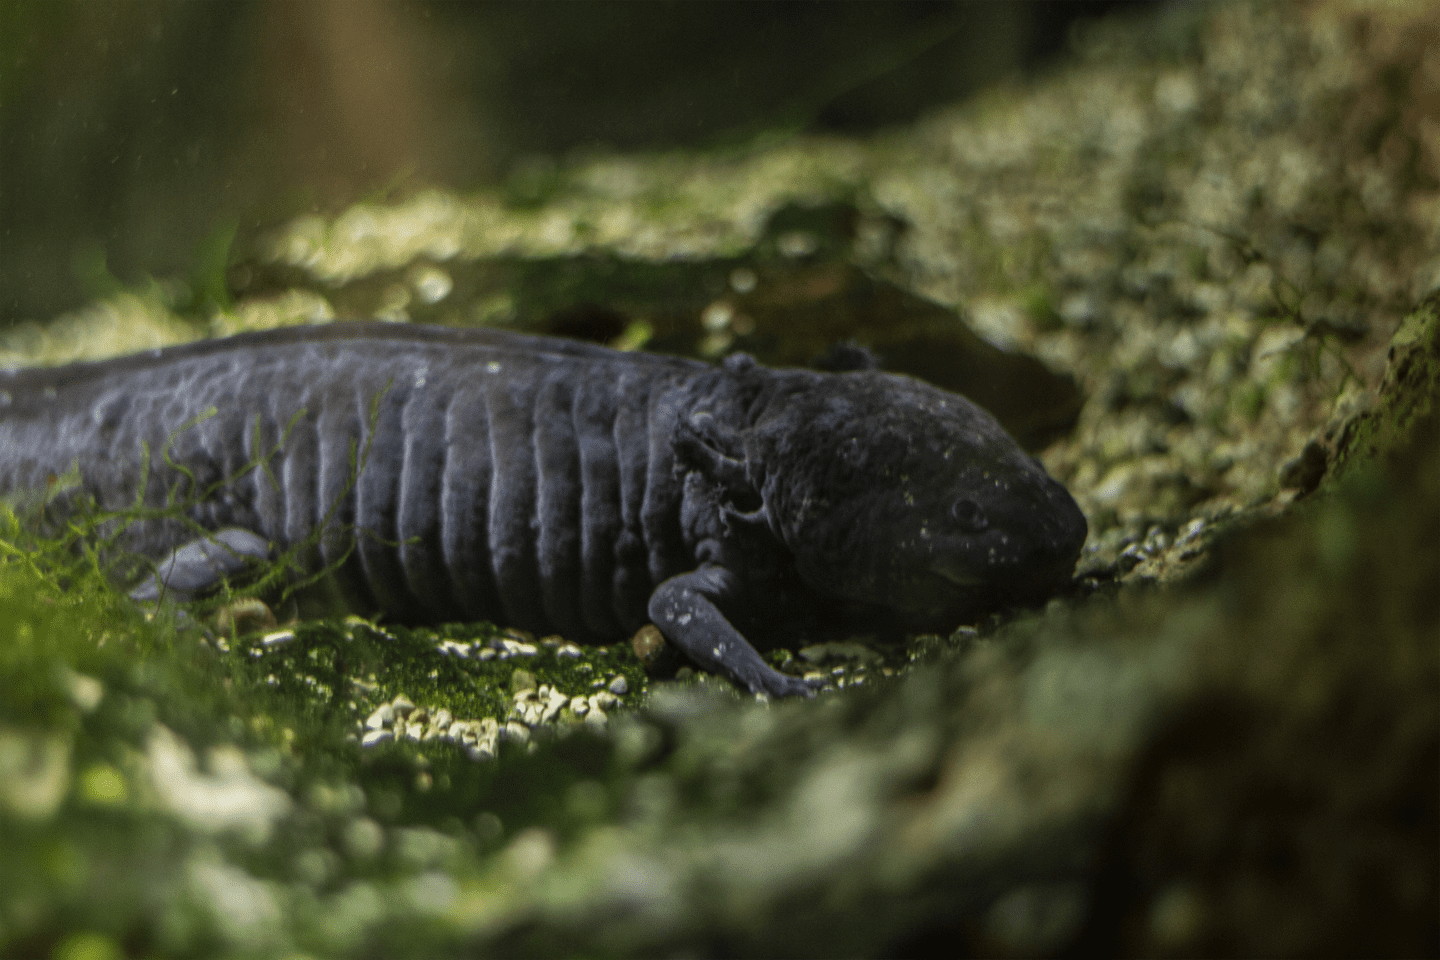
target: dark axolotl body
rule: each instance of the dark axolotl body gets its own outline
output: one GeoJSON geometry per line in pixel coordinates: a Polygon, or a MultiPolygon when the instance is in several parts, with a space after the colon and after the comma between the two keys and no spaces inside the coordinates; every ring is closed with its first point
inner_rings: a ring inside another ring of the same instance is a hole
{"type": "Polygon", "coordinates": [[[843,613],[908,629],[946,630],[997,607],[1040,598],[1068,580],[1086,534],[1086,522],[1069,494],[972,402],[913,380],[872,370],[837,373],[767,369],[741,354],[721,366],[516,334],[365,323],[254,333],[102,362],[0,373],[0,492],[46,489],[47,479],[78,466],[82,489],[107,509],[132,506],[142,483],[149,503],[214,488],[188,517],[217,536],[197,541],[194,526],[175,519],[137,522],[124,533],[125,546],[162,562],[136,597],[193,593],[255,557],[300,543],[324,523],[309,563],[337,566],[331,576],[351,604],[415,624],[484,618],[584,642],[615,642],[651,621],[695,663],[770,696],[805,692],[805,683],[769,668],[736,627],[758,636],[843,613]],[[355,456],[369,451],[357,476],[355,456]]]}

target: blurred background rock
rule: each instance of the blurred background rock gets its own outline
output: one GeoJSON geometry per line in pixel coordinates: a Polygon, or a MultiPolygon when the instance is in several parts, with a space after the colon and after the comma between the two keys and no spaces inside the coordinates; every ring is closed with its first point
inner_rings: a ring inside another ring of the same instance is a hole
{"type": "Polygon", "coordinates": [[[53,316],[114,288],[154,278],[189,277],[187,296],[202,302],[236,235],[308,211],[334,211],[360,198],[388,197],[426,186],[472,189],[579,150],[723,146],[791,132],[860,131],[913,120],[921,111],[1042,66],[1063,51],[1076,23],[1117,6],[1115,0],[752,4],[669,0],[583,4],[441,3],[400,0],[253,0],[223,5],[165,0],[111,3],[64,0],[6,0],[0,7],[0,325],[53,316]]]}

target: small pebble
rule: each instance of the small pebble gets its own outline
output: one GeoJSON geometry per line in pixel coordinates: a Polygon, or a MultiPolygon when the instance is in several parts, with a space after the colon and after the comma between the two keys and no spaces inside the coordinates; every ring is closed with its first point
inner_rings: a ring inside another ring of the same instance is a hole
{"type": "Polygon", "coordinates": [[[68,693],[71,700],[82,713],[90,713],[98,706],[104,695],[104,687],[100,680],[81,674],[67,672],[65,678],[68,693]]]}
{"type": "Polygon", "coordinates": [[[395,735],[391,730],[385,729],[373,729],[366,732],[361,741],[362,748],[370,747],[393,740],[395,735]]]}
{"type": "Polygon", "coordinates": [[[584,698],[580,697],[576,697],[571,700],[569,705],[571,710],[575,716],[583,718],[590,709],[590,703],[584,698]]]}
{"type": "Polygon", "coordinates": [[[616,696],[624,696],[628,691],[628,684],[625,677],[623,675],[615,677],[609,685],[609,691],[616,696]]]}
{"type": "Polygon", "coordinates": [[[557,657],[576,658],[582,655],[581,649],[576,645],[567,643],[559,647],[556,651],[557,657]]]}
{"type": "Polygon", "coordinates": [[[631,640],[631,645],[636,655],[643,663],[647,663],[656,658],[666,645],[666,641],[658,628],[651,624],[647,624],[634,634],[631,640]]]}
{"type": "Polygon", "coordinates": [[[415,707],[414,703],[402,693],[398,695],[392,700],[391,705],[396,716],[402,718],[406,717],[415,707]]]}
{"type": "Polygon", "coordinates": [[[608,719],[604,711],[597,708],[588,712],[584,718],[584,722],[589,725],[598,729],[603,728],[606,724],[608,719]]]}
{"type": "Polygon", "coordinates": [[[219,609],[214,618],[216,629],[222,633],[233,632],[238,635],[274,629],[277,625],[276,617],[266,604],[256,598],[243,598],[219,609]]]}
{"type": "Polygon", "coordinates": [[[1186,547],[1203,532],[1206,526],[1206,519],[1197,517],[1189,521],[1180,531],[1175,543],[1177,547],[1186,547]]]}
{"type": "Polygon", "coordinates": [[[504,738],[513,742],[522,743],[528,742],[530,738],[530,730],[523,724],[513,721],[506,724],[501,732],[504,738]]]}
{"type": "Polygon", "coordinates": [[[451,724],[453,720],[451,712],[446,708],[441,707],[436,711],[433,718],[433,722],[438,726],[448,728],[451,724]]]}

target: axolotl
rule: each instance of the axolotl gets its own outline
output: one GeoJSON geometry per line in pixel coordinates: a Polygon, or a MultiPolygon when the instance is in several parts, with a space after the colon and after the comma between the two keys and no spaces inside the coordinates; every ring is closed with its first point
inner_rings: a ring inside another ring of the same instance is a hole
{"type": "Polygon", "coordinates": [[[193,597],[243,568],[301,543],[353,608],[416,624],[483,619],[592,644],[620,641],[650,621],[696,665],[770,697],[810,693],[811,684],[770,667],[747,637],[767,646],[830,628],[949,631],[999,608],[1040,600],[1067,584],[1087,533],[1086,520],[1071,495],[986,412],[963,397],[859,361],[843,372],[767,368],[742,353],[715,364],[506,332],[365,323],[337,323],[244,334],[98,362],[0,372],[0,492],[43,490],[51,478],[78,467],[79,492],[106,509],[180,502],[184,514],[135,521],[120,538],[124,546],[155,561],[134,597],[193,597]]]}

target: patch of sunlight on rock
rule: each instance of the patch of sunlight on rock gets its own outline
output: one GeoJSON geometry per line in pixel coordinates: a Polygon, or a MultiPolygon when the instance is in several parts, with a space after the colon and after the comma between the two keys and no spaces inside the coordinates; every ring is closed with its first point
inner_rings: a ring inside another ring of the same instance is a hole
{"type": "Polygon", "coordinates": [[[690,154],[592,157],[565,169],[565,186],[539,210],[513,207],[499,190],[458,197],[433,190],[396,204],[357,204],[331,221],[311,214],[292,221],[261,241],[260,259],[303,269],[322,282],[342,284],[379,271],[410,265],[423,258],[439,263],[458,257],[551,256],[572,252],[578,239],[623,256],[680,259],[725,255],[749,247],[759,236],[768,215],[781,204],[805,198],[821,199],[854,187],[865,159],[862,149],[845,141],[805,138],[784,146],[772,145],[748,155],[718,157],[690,154]]]}
{"type": "Polygon", "coordinates": [[[216,313],[209,322],[210,332],[213,336],[222,337],[252,330],[266,330],[300,325],[326,323],[335,320],[335,310],[324,297],[310,291],[292,290],[273,298],[250,300],[236,305],[233,310],[216,313]]]}
{"type": "Polygon", "coordinates": [[[128,799],[128,787],[124,776],[115,767],[105,763],[99,763],[88,767],[80,777],[77,787],[77,797],[85,802],[98,805],[121,805],[128,799]]]}
{"type": "Polygon", "coordinates": [[[23,820],[36,821],[48,819],[56,810],[68,792],[72,779],[70,738],[62,734],[35,734],[0,726],[0,808],[23,820]]]}
{"type": "Polygon", "coordinates": [[[314,919],[321,935],[336,953],[352,953],[360,946],[372,926],[385,918],[385,901],[371,883],[356,880],[325,899],[321,910],[317,911],[314,919]]]}
{"type": "Polygon", "coordinates": [[[429,871],[407,879],[400,884],[399,893],[401,897],[413,911],[421,913],[442,914],[448,911],[458,896],[459,888],[455,881],[445,873],[438,871],[429,871]]]}
{"type": "Polygon", "coordinates": [[[156,291],[125,291],[95,302],[44,325],[31,322],[22,323],[0,335],[0,366],[55,365],[84,360],[97,360],[196,340],[199,332],[172,312],[160,292],[156,291]]]}
{"type": "Polygon", "coordinates": [[[73,934],[60,943],[53,954],[54,960],[120,960],[124,955],[117,944],[108,937],[95,933],[85,932],[73,934]]]}
{"type": "Polygon", "coordinates": [[[210,773],[198,772],[196,755],[178,736],[164,726],[157,726],[148,739],[146,751],[152,785],[162,805],[196,829],[210,833],[234,830],[256,844],[267,840],[274,822],[291,811],[292,801],[286,793],[256,777],[250,770],[243,753],[236,747],[216,747],[208,753],[210,773]]]}
{"type": "Polygon", "coordinates": [[[274,942],[278,934],[282,916],[280,906],[270,884],[258,879],[242,869],[216,861],[193,860],[187,865],[186,876],[191,893],[198,901],[206,906],[222,936],[234,946],[256,950],[274,942]]]}

